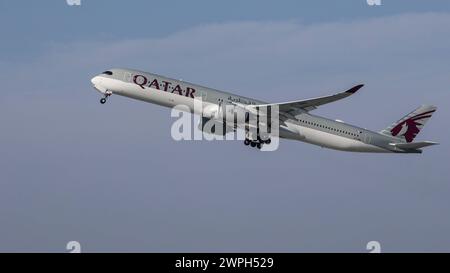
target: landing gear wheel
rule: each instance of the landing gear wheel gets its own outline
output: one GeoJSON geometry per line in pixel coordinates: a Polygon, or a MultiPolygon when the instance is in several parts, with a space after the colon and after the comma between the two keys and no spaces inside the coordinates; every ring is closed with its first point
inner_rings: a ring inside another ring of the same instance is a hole
{"type": "Polygon", "coordinates": [[[257,143],[257,145],[256,145],[258,149],[261,149],[262,145],[261,143],[257,143]]]}
{"type": "Polygon", "coordinates": [[[266,141],[265,139],[265,144],[270,144],[271,143],[271,139],[269,137],[266,141]]]}
{"type": "Polygon", "coordinates": [[[256,145],[256,143],[252,141],[251,143],[251,147],[255,147],[256,145]]]}
{"type": "Polygon", "coordinates": [[[245,138],[244,143],[247,147],[250,143],[251,142],[247,139],[246,140],[245,138]]]}
{"type": "Polygon", "coordinates": [[[108,90],[104,93],[104,97],[100,99],[100,103],[103,104],[105,104],[107,100],[108,97],[112,95],[112,92],[108,90]]]}

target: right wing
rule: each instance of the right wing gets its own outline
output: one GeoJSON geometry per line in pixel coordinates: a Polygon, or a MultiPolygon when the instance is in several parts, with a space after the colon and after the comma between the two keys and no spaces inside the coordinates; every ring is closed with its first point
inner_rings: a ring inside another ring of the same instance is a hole
{"type": "Polygon", "coordinates": [[[254,109],[258,108],[260,109],[265,107],[274,106],[278,106],[280,113],[289,113],[293,115],[299,112],[310,111],[316,109],[318,106],[330,103],[347,97],[357,92],[360,88],[365,85],[361,84],[356,86],[355,86],[348,90],[343,92],[332,95],[315,98],[288,102],[258,105],[247,105],[246,109],[247,108],[254,109]]]}

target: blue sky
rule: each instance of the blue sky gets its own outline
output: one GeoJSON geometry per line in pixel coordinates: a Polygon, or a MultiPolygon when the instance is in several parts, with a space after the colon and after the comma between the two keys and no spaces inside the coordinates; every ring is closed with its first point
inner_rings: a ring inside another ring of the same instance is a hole
{"type": "Polygon", "coordinates": [[[3,34],[8,39],[3,39],[0,49],[14,54],[6,54],[2,58],[21,59],[37,53],[48,43],[103,39],[108,40],[149,37],[160,37],[195,26],[199,26],[207,24],[241,21],[278,21],[293,20],[308,24],[323,22],[347,21],[362,18],[366,18],[412,12],[444,12],[450,10],[450,2],[434,0],[430,1],[416,0],[406,1],[396,0],[386,0],[382,2],[384,6],[369,7],[365,0],[330,1],[326,0],[310,1],[302,1],[288,0],[281,3],[273,1],[261,0],[231,1],[211,1],[203,0],[185,1],[181,0],[157,1],[134,0],[130,1],[84,0],[80,7],[69,7],[65,0],[33,1],[17,0],[19,1],[1,1],[0,6],[0,22],[3,34]]]}
{"type": "Polygon", "coordinates": [[[448,127],[449,87],[450,4],[445,1],[384,1],[381,7],[369,7],[365,1],[243,1],[82,1],[81,7],[70,7],[62,0],[47,1],[4,1],[0,3],[0,78],[2,85],[0,96],[0,215],[4,220],[0,229],[0,251],[65,251],[65,244],[71,240],[80,241],[84,251],[363,251],[368,241],[379,240],[384,251],[449,251],[449,213],[448,127]],[[153,105],[114,96],[102,107],[89,79],[109,67],[129,67],[162,74],[268,101],[284,101],[330,94],[363,82],[367,85],[354,97],[316,109],[315,113],[379,131],[422,103],[436,104],[439,110],[420,134],[419,139],[441,141],[441,146],[428,148],[423,155],[374,155],[343,153],[324,149],[298,142],[283,141],[278,152],[260,153],[237,142],[175,142],[170,138],[171,111],[153,105]]]}

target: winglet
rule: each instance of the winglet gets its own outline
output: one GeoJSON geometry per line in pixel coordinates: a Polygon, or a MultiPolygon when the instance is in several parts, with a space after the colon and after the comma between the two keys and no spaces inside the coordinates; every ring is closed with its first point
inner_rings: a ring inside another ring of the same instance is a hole
{"type": "Polygon", "coordinates": [[[353,94],[357,92],[358,90],[364,86],[364,84],[359,84],[361,85],[357,85],[346,91],[344,92],[348,93],[353,94]]]}

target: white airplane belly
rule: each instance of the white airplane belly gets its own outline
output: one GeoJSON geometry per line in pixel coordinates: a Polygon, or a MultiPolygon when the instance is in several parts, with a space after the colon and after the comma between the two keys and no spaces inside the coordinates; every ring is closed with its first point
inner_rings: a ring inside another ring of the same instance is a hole
{"type": "Polygon", "coordinates": [[[389,152],[389,151],[376,146],[364,143],[358,140],[348,138],[314,129],[297,125],[293,125],[298,133],[298,136],[297,140],[327,148],[345,151],[360,152],[389,152]]]}

